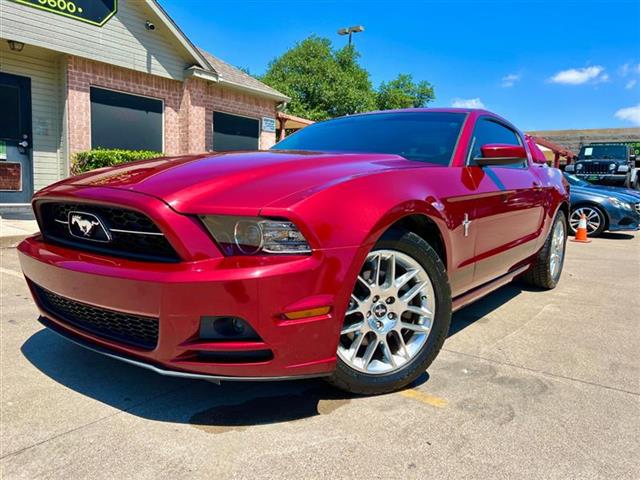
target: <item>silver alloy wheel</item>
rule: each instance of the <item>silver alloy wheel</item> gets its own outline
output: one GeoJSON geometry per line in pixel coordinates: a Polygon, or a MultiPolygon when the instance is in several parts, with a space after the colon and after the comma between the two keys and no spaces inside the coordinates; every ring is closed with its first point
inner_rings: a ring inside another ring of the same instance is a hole
{"type": "Polygon", "coordinates": [[[434,289],[428,274],[418,262],[408,255],[394,250],[377,250],[369,254],[359,275],[346,313],[337,353],[340,359],[355,370],[370,374],[385,374],[398,370],[414,358],[421,350],[430,334],[436,309],[434,289]]]}
{"type": "Polygon", "coordinates": [[[565,251],[565,238],[566,234],[565,229],[565,223],[561,221],[557,221],[553,230],[551,242],[550,261],[550,272],[553,279],[556,281],[561,272],[561,268],[565,251]]]}
{"type": "Polygon", "coordinates": [[[586,217],[587,223],[587,233],[592,234],[600,228],[601,223],[601,219],[600,215],[596,209],[589,207],[580,207],[573,211],[571,214],[569,221],[573,232],[577,231],[581,215],[584,213],[586,217]]]}

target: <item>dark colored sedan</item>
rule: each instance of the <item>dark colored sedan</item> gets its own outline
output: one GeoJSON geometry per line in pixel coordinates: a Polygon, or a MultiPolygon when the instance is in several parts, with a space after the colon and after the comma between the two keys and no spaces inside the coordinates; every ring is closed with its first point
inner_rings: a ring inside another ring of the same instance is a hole
{"type": "Polygon", "coordinates": [[[570,173],[564,172],[565,177],[571,186],[570,198],[571,206],[569,225],[571,231],[574,235],[582,213],[587,217],[587,232],[589,236],[596,237],[606,230],[611,231],[637,230],[640,224],[640,192],[624,188],[600,185],[594,185],[583,180],[570,173]]]}

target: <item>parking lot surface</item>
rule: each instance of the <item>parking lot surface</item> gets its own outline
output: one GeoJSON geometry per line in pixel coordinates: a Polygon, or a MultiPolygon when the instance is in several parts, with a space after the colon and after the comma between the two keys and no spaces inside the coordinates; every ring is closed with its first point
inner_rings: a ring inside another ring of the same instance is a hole
{"type": "Polygon", "coordinates": [[[226,383],[219,387],[206,382],[167,378],[87,351],[42,328],[20,271],[15,248],[2,248],[1,277],[1,478],[305,478],[419,478],[636,479],[640,477],[640,294],[640,235],[609,234],[588,244],[569,243],[564,273],[558,288],[551,292],[534,291],[515,283],[455,314],[450,336],[436,361],[417,383],[403,392],[375,397],[350,397],[328,387],[321,380],[271,383],[226,383]]]}

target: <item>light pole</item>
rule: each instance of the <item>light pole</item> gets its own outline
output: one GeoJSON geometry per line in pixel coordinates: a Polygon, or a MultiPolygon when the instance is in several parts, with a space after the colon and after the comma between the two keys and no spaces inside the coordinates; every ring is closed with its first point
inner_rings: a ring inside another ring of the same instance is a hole
{"type": "Polygon", "coordinates": [[[352,34],[355,33],[363,32],[365,28],[361,25],[355,25],[357,26],[353,26],[346,28],[342,28],[337,31],[338,34],[342,36],[347,35],[349,36],[348,45],[351,46],[352,42],[352,34]]]}

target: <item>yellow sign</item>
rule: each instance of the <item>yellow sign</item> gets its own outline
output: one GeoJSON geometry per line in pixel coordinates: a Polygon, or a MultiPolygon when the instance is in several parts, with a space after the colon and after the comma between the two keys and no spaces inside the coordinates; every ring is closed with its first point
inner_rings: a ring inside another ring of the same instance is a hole
{"type": "Polygon", "coordinates": [[[13,0],[14,2],[50,12],[97,26],[103,26],[117,11],[117,0],[13,0]]]}

